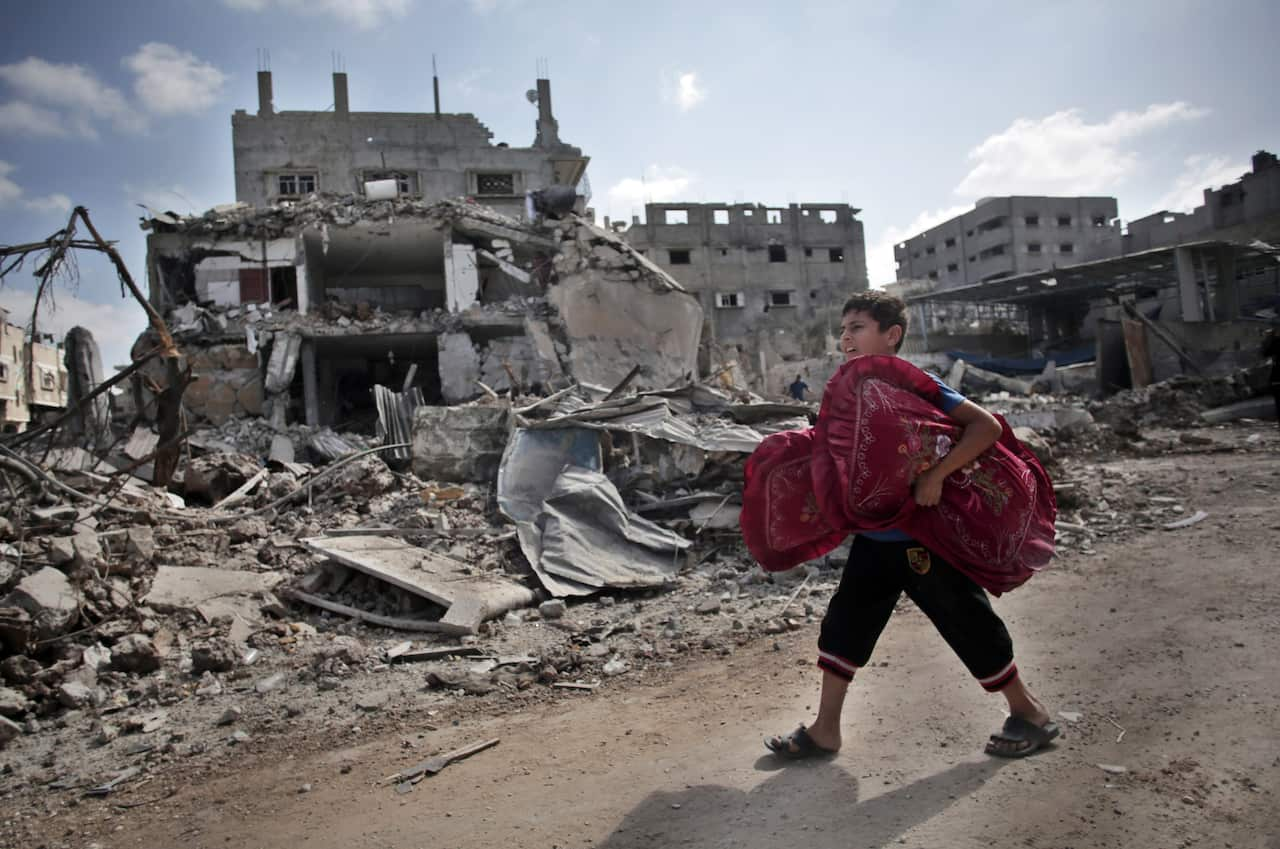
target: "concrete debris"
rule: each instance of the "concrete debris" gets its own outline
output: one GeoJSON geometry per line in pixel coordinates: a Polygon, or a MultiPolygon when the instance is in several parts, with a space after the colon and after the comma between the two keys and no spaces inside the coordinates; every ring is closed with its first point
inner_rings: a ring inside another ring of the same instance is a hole
{"type": "Polygon", "coordinates": [[[20,581],[13,591],[4,599],[3,605],[18,608],[30,615],[30,637],[38,640],[49,639],[70,630],[79,613],[81,595],[62,572],[52,567],[45,567],[20,581]]]}
{"type": "Polygon", "coordinates": [[[161,665],[161,659],[158,651],[150,638],[143,634],[130,634],[117,641],[112,648],[111,657],[112,667],[120,671],[144,674],[158,670],[161,665]]]}
{"type": "MultiPolygon", "coordinates": [[[[204,295],[236,289],[181,250],[162,287],[200,276],[204,291],[177,292],[166,313],[194,375],[190,431],[172,487],[150,486],[146,460],[160,445],[143,387],[124,393],[137,410],[111,421],[113,440],[15,450],[31,464],[0,482],[0,735],[22,787],[48,784],[43,751],[75,752],[85,775],[115,776],[131,730],[154,736],[135,749],[192,758],[285,726],[304,734],[318,722],[346,734],[353,718],[381,730],[402,704],[432,716],[462,698],[505,710],[511,699],[570,697],[690,656],[724,657],[740,646],[819,622],[816,599],[835,590],[847,548],[786,574],[766,575],[748,557],[736,529],[745,459],[766,434],[810,425],[817,407],[749,393],[731,356],[697,369],[701,308],[677,284],[613,235],[571,215],[536,227],[463,203],[440,205],[327,198],[282,207],[226,209],[195,219],[156,220],[162,235],[260,246],[280,238],[320,274],[327,255],[382,243],[371,223],[410,238],[430,230],[429,255],[449,244],[456,274],[475,272],[473,301],[450,307],[437,281],[378,303],[379,285],[344,290],[329,280],[292,305],[225,303],[204,295]],[[379,448],[402,440],[413,445],[399,456],[379,448]]],[[[1001,380],[939,355],[926,361],[1016,428],[1017,435],[1051,467],[1059,505],[1058,556],[1088,558],[1105,539],[1204,521],[1180,493],[1160,491],[1109,461],[1119,455],[1274,450],[1274,437],[1215,409],[1249,399],[1258,389],[1252,375],[1176,379],[1096,400],[1070,393],[1074,366],[1001,380]]],[[[777,390],[801,372],[817,398],[831,357],[803,368],[784,361],[777,390]]]]}

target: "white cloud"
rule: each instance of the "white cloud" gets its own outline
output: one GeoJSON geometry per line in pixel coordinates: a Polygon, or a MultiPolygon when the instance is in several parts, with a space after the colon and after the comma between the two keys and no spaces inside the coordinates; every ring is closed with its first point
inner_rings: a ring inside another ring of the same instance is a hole
{"type": "Polygon", "coordinates": [[[1225,156],[1193,155],[1184,161],[1185,170],[1177,177],[1169,191],[1157,200],[1153,211],[1189,212],[1196,207],[1203,204],[1203,191],[1207,188],[1217,189],[1223,185],[1239,180],[1240,176],[1250,170],[1249,164],[1231,161],[1225,156]]]}
{"type": "Polygon", "coordinates": [[[27,197],[22,187],[8,177],[15,166],[0,159],[0,208],[16,206],[38,213],[70,212],[72,205],[70,198],[60,193],[54,193],[41,197],[27,197]]]}
{"type": "Polygon", "coordinates": [[[53,212],[70,213],[72,206],[72,201],[67,195],[60,193],[53,193],[43,197],[32,198],[25,201],[25,205],[34,211],[41,212],[53,212]]]}
{"type": "MultiPolygon", "coordinates": [[[[52,333],[61,340],[72,327],[81,326],[89,330],[100,347],[105,377],[112,376],[115,365],[129,365],[130,350],[139,333],[146,328],[147,320],[141,307],[131,298],[103,304],[87,301],[61,288],[54,287],[52,301],[43,299],[38,326],[40,333],[52,333]]],[[[0,290],[0,306],[10,311],[10,321],[25,327],[29,322],[35,294],[26,290],[6,287],[0,290]]]]}
{"type": "Polygon", "coordinates": [[[51,63],[37,57],[29,57],[19,62],[0,66],[0,77],[24,99],[62,108],[67,111],[63,117],[77,134],[89,137],[96,135],[87,118],[93,118],[110,121],[119,131],[139,132],[145,129],[145,118],[130,106],[120,91],[103,83],[88,69],[80,65],[51,63]]]}
{"type": "Polygon", "coordinates": [[[954,191],[958,196],[975,198],[1007,194],[1046,195],[1077,195],[1114,192],[1117,184],[1134,173],[1140,161],[1137,153],[1125,145],[1136,137],[1206,115],[1208,111],[1180,102],[1152,105],[1140,112],[1118,112],[1101,123],[1087,124],[1079,109],[1064,110],[1040,119],[1018,118],[1004,131],[988,137],[968,154],[975,164],[954,191]]]}
{"type": "Polygon", "coordinates": [[[122,64],[136,75],[134,90],[141,104],[150,111],[162,115],[199,112],[210,106],[217,100],[227,76],[217,68],[199,59],[194,55],[167,44],[152,42],[144,45],[135,53],[123,59],[122,64]]]}
{"type": "MultiPolygon", "coordinates": [[[[0,105],[0,132],[9,134],[42,138],[64,138],[72,134],[72,130],[58,113],[20,100],[13,100],[0,105]]],[[[94,134],[91,126],[82,125],[79,129],[88,131],[91,138],[94,134]]]]}
{"type": "Polygon", "coordinates": [[[668,102],[674,102],[681,111],[689,111],[706,99],[706,92],[699,80],[697,72],[693,71],[680,71],[673,74],[664,74],[663,87],[663,99],[668,102]]]}
{"type": "Polygon", "coordinates": [[[613,215],[627,221],[633,212],[638,213],[644,204],[665,202],[678,199],[685,195],[695,178],[692,174],[678,167],[665,167],[653,164],[646,169],[642,177],[628,177],[621,180],[608,189],[608,201],[613,215]]]}
{"type": "Polygon", "coordinates": [[[390,19],[403,17],[411,6],[411,0],[223,0],[224,4],[232,8],[246,11],[261,12],[273,7],[297,13],[331,16],[342,22],[350,24],[362,29],[374,29],[390,19]]]}
{"type": "Polygon", "coordinates": [[[894,246],[939,224],[967,211],[970,207],[966,205],[922,212],[909,224],[903,227],[891,226],[885,229],[878,240],[867,248],[867,271],[870,284],[877,288],[896,280],[896,266],[894,258],[894,246]]]}

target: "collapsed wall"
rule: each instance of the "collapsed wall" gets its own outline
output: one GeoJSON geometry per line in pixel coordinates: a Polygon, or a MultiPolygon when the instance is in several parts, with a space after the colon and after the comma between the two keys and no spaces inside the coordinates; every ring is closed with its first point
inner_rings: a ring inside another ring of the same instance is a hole
{"type": "MultiPolygon", "coordinates": [[[[612,387],[638,367],[634,388],[662,388],[695,374],[703,315],[697,299],[617,236],[575,215],[531,225],[470,202],[367,201],[349,196],[315,196],[297,204],[262,209],[230,204],[197,217],[158,216],[143,223],[150,230],[148,268],[152,303],[165,314],[194,374],[185,405],[193,420],[217,425],[235,417],[266,416],[278,427],[292,422],[368,430],[377,416],[372,398],[377,384],[398,392],[416,386],[428,405],[465,403],[492,393],[547,393],[575,383],[612,387]]],[[[141,377],[134,389],[143,414],[154,406],[141,377]]],[[[140,339],[135,354],[151,343],[140,339]]]]}

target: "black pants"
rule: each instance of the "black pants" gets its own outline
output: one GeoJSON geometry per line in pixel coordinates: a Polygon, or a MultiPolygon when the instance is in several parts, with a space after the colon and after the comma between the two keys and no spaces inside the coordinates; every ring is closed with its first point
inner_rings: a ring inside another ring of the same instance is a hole
{"type": "Polygon", "coordinates": [[[876,642],[887,623],[901,594],[905,592],[931,621],[981,685],[990,692],[998,691],[1017,675],[1010,636],[983,589],[936,554],[916,542],[879,542],[860,536],[855,539],[837,591],[832,598],[820,629],[818,666],[847,680],[869,661],[876,642]]]}

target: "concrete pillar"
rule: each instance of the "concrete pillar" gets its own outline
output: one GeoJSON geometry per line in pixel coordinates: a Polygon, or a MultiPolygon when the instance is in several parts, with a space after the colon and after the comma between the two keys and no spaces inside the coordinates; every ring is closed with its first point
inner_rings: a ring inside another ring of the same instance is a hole
{"type": "Polygon", "coordinates": [[[559,144],[558,125],[553,115],[552,106],[550,81],[546,79],[537,79],[536,85],[539,113],[537,131],[537,139],[539,146],[546,147],[559,144]]]}
{"type": "Polygon", "coordinates": [[[272,75],[270,71],[259,71],[257,75],[259,102],[258,117],[266,117],[274,115],[272,81],[272,75]]]}
{"type": "Polygon", "coordinates": [[[1179,246],[1175,251],[1175,262],[1183,321],[1195,322],[1204,321],[1204,311],[1196,276],[1193,250],[1179,246]]]}
{"type": "Polygon", "coordinates": [[[1235,250],[1228,246],[1219,246],[1215,252],[1215,260],[1217,275],[1217,283],[1214,295],[1216,306],[1216,316],[1219,321],[1232,321],[1239,317],[1239,297],[1236,276],[1235,250]]]}
{"type": "Polygon", "coordinates": [[[319,416],[318,384],[315,345],[314,341],[306,338],[301,345],[301,364],[303,375],[304,405],[306,424],[310,427],[319,427],[319,416]]]}
{"type": "Polygon", "coordinates": [[[334,114],[345,117],[349,115],[349,106],[347,76],[346,72],[335,72],[333,75],[334,101],[334,114]]]}
{"type": "Polygon", "coordinates": [[[1041,345],[1045,338],[1045,312],[1043,307],[1035,306],[1027,306],[1028,342],[1032,348],[1041,345]]]}
{"type": "Polygon", "coordinates": [[[454,243],[451,237],[445,236],[445,281],[446,309],[451,312],[462,312],[476,302],[479,292],[479,276],[474,247],[469,244],[454,243]]]}

